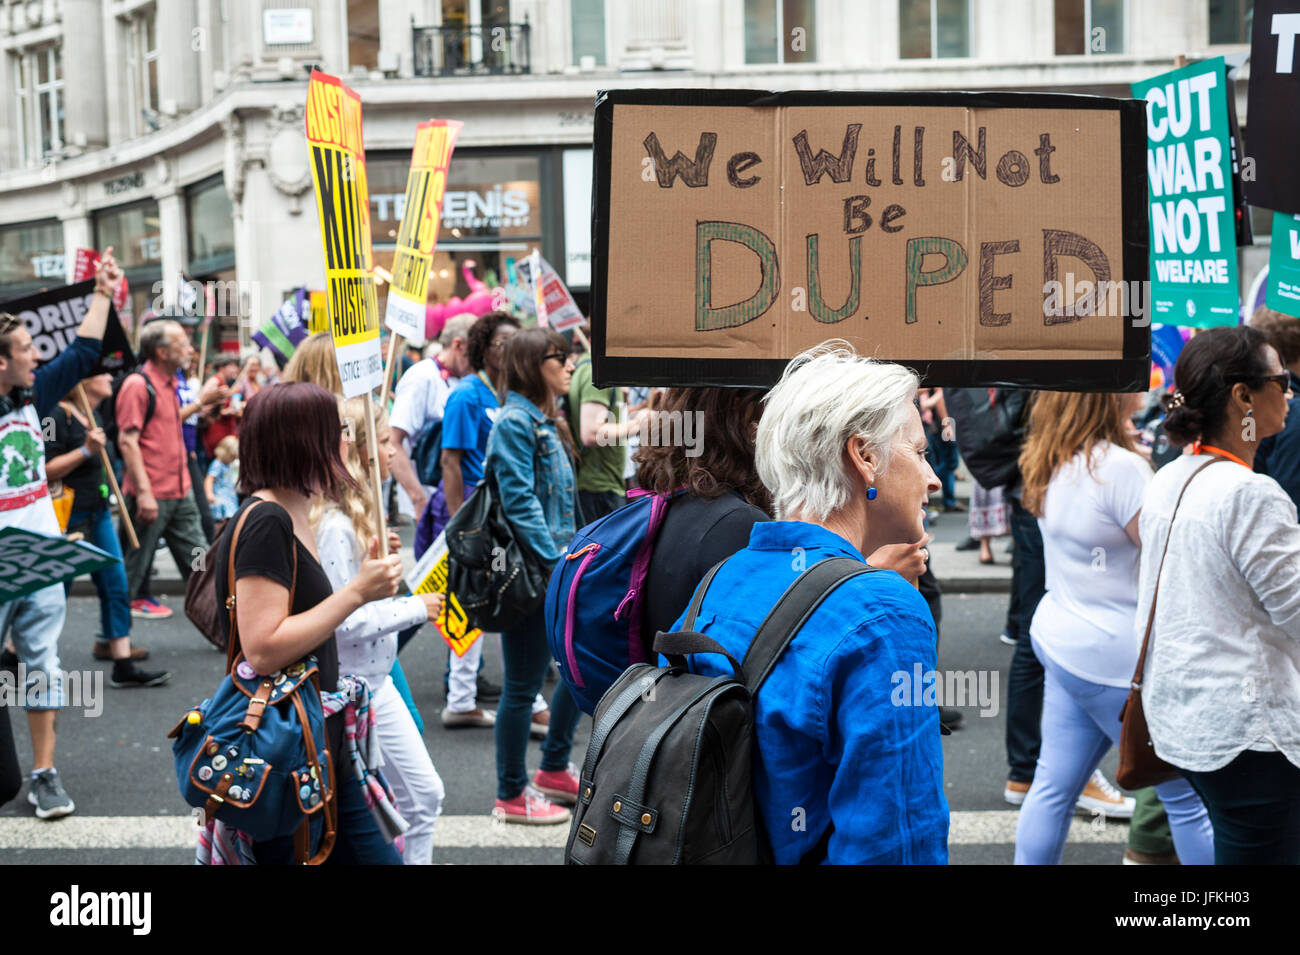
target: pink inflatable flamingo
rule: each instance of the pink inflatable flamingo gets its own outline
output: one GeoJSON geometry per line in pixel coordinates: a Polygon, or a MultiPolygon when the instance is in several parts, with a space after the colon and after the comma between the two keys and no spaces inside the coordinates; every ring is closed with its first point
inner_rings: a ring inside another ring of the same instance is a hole
{"type": "Polygon", "coordinates": [[[437,337],[448,320],[462,314],[473,314],[479,317],[492,311],[493,292],[472,272],[477,263],[473,260],[465,260],[462,264],[462,275],[472,292],[463,299],[455,295],[445,303],[426,305],[426,339],[431,340],[437,337]]]}

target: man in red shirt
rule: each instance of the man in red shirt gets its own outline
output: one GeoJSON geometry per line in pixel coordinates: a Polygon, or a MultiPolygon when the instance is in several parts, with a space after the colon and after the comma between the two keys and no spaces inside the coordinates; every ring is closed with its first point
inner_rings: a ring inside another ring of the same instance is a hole
{"type": "MultiPolygon", "coordinates": [[[[141,546],[125,552],[128,594],[137,594],[150,565],[159,537],[163,536],[184,580],[189,578],[195,558],[206,551],[208,545],[202,529],[198,507],[193,495],[182,421],[197,411],[204,411],[226,399],[229,391],[218,382],[207,382],[197,403],[181,407],[176,394],[175,373],[188,365],[195,352],[181,324],[165,319],[146,324],[140,338],[141,369],[124,379],[115,402],[119,449],[126,467],[123,491],[141,546]]],[[[142,606],[150,601],[132,599],[132,609],[137,615],[162,616],[164,608],[142,606]]]]}

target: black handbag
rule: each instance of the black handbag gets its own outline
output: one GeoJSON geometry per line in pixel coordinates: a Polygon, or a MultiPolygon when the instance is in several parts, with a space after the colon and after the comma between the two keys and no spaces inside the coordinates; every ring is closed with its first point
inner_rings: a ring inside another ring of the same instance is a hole
{"type": "Polygon", "coordinates": [[[505,514],[493,474],[489,470],[477,489],[451,519],[444,531],[448,554],[447,593],[454,593],[472,626],[491,633],[514,628],[540,607],[545,597],[551,571],[517,536],[505,514]]]}

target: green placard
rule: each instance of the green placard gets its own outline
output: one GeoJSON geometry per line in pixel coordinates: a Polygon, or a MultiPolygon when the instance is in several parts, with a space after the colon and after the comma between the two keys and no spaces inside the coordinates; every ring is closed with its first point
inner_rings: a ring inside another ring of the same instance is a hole
{"type": "Polygon", "coordinates": [[[1293,316],[1300,316],[1300,215],[1274,213],[1265,303],[1270,309],[1293,316]]]}
{"type": "Polygon", "coordinates": [[[117,562],[116,558],[85,542],[71,542],[61,537],[52,537],[25,530],[10,527],[0,529],[0,603],[11,601],[29,593],[96,570],[117,562]]]}
{"type": "Polygon", "coordinates": [[[1148,183],[1151,261],[1150,319],[1157,323],[1207,328],[1238,325],[1239,295],[1233,200],[1233,176],[1227,102],[1228,86],[1224,58],[1216,57],[1132,85],[1133,96],[1147,100],[1148,150],[1148,183]]]}

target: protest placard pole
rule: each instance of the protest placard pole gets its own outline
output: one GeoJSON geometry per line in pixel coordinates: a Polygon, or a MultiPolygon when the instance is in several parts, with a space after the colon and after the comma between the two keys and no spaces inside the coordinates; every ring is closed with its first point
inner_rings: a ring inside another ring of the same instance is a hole
{"type": "Polygon", "coordinates": [[[385,365],[384,381],[381,387],[380,408],[386,408],[389,389],[394,377],[394,369],[393,365],[398,341],[402,336],[393,331],[390,336],[387,358],[385,365]]]}
{"type": "MultiPolygon", "coordinates": [[[[138,549],[140,544],[126,507],[125,500],[118,483],[106,448],[100,448],[100,455],[103,469],[112,492],[119,502],[123,524],[127,537],[132,549],[138,549]]],[[[92,407],[80,382],[77,387],[78,400],[91,428],[95,426],[95,420],[92,407]]]]}
{"type": "Polygon", "coordinates": [[[378,460],[378,446],[373,396],[368,391],[364,396],[367,419],[367,454],[375,508],[380,557],[387,557],[389,553],[382,485],[378,460]]]}
{"type": "Polygon", "coordinates": [[[574,336],[583,347],[586,352],[591,353],[591,346],[587,337],[580,327],[574,327],[574,336]]]}

